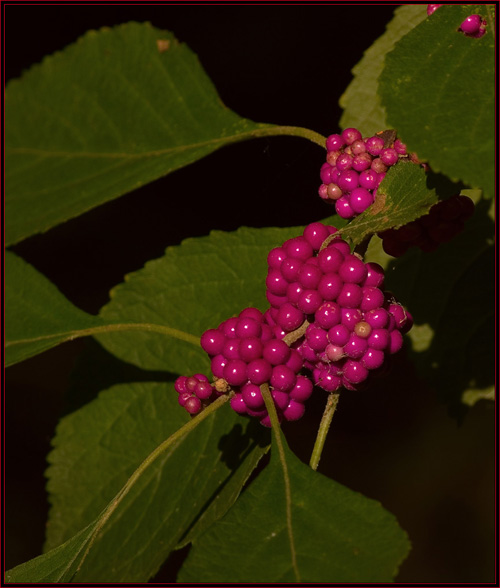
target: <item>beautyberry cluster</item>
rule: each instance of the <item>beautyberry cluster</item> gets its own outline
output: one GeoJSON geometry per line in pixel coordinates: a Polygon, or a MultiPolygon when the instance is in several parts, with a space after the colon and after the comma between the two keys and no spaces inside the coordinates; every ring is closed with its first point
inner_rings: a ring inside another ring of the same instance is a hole
{"type": "Polygon", "coordinates": [[[280,247],[273,249],[268,256],[267,297],[271,305],[269,314],[282,338],[288,338],[301,326],[300,337],[291,344],[302,357],[304,367],[311,372],[314,384],[331,393],[342,387],[352,390],[357,389],[372,375],[382,372],[388,356],[399,351],[403,343],[402,335],[412,327],[412,318],[394,298],[391,294],[382,290],[384,279],[383,269],[376,263],[365,263],[356,254],[351,254],[349,245],[339,237],[334,235],[337,229],[313,222],[306,227],[302,236],[288,240],[280,247]]]}
{"type": "MultiPolygon", "coordinates": [[[[477,14],[470,15],[463,21],[458,30],[465,34],[467,36],[475,38],[480,38],[484,35],[486,31],[487,21],[477,14]]],[[[427,15],[433,14],[439,7],[444,6],[441,4],[429,4],[427,7],[427,15]]]]}
{"type": "Polygon", "coordinates": [[[382,246],[385,252],[394,257],[400,257],[412,246],[418,247],[426,252],[434,251],[441,243],[448,242],[464,230],[465,221],[471,217],[474,211],[474,205],[471,199],[462,195],[455,195],[445,200],[440,201],[431,208],[428,214],[397,229],[390,229],[377,234],[382,240],[382,246]]]}
{"type": "Polygon", "coordinates": [[[305,411],[304,403],[313,393],[313,383],[331,393],[342,387],[351,390],[359,389],[368,378],[381,372],[387,365],[387,357],[401,349],[403,341],[402,335],[411,328],[412,318],[391,294],[382,290],[384,278],[383,269],[376,263],[364,263],[336,233],[337,229],[318,222],[308,225],[300,236],[292,238],[269,252],[266,282],[266,296],[271,306],[264,313],[253,307],[246,308],[237,316],[225,320],[216,328],[205,331],[201,338],[201,346],[210,357],[214,383],[201,374],[179,377],[175,382],[179,403],[191,414],[196,414],[221,394],[232,391],[231,406],[236,412],[258,418],[263,425],[270,426],[270,420],[261,391],[262,384],[268,386],[280,420],[292,421],[300,419],[305,411]]]}
{"type": "Polygon", "coordinates": [[[385,131],[374,136],[363,139],[361,133],[356,128],[347,128],[340,134],[331,134],[326,141],[327,154],[326,159],[320,170],[321,184],[318,191],[320,197],[326,201],[335,204],[337,214],[345,219],[352,218],[360,214],[374,202],[378,187],[385,175],[389,167],[393,166],[402,158],[408,159],[406,147],[396,136],[395,131],[385,131]]]}

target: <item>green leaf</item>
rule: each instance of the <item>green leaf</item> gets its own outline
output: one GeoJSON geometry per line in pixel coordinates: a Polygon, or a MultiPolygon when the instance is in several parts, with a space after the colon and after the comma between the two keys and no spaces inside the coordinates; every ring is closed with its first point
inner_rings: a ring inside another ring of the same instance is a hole
{"type": "Polygon", "coordinates": [[[118,333],[97,338],[107,350],[124,360],[149,370],[160,369],[187,375],[192,365],[198,365],[198,370],[209,369],[208,357],[199,345],[199,338],[205,329],[216,327],[223,320],[237,314],[247,306],[254,306],[264,311],[269,305],[265,296],[265,278],[267,271],[267,256],[271,248],[281,245],[287,238],[300,234],[301,228],[280,228],[252,229],[243,227],[233,233],[214,231],[207,237],[186,239],[180,246],[167,248],[165,256],[147,263],[144,268],[127,276],[125,282],[111,291],[111,300],[101,311],[102,319],[112,322],[147,322],[164,325],[177,336],[167,337],[154,333],[118,333]]]}
{"type": "Polygon", "coordinates": [[[93,402],[63,419],[58,428],[54,451],[50,454],[49,487],[53,504],[48,529],[48,547],[55,546],[93,519],[87,531],[78,533],[76,538],[36,559],[15,569],[12,575],[20,581],[39,582],[46,577],[38,575],[40,569],[52,574],[52,561],[65,568],[61,579],[83,582],[146,582],[158,569],[171,551],[188,536],[194,538],[227,510],[237,497],[246,479],[266,450],[266,431],[262,426],[241,417],[224,406],[208,415],[208,409],[192,420],[177,403],[177,395],[171,384],[138,383],[116,386],[104,392],[93,402]],[[64,554],[54,559],[54,553],[64,554]]]}
{"type": "Polygon", "coordinates": [[[435,171],[443,173],[455,181],[460,180],[472,188],[482,189],[487,197],[493,197],[495,169],[495,65],[494,8],[487,5],[444,5],[401,39],[386,57],[384,70],[379,79],[379,93],[387,114],[387,122],[391,128],[396,128],[403,142],[435,171]],[[472,13],[482,14],[488,21],[487,33],[480,39],[467,37],[457,30],[464,19],[472,13]]]}
{"type": "Polygon", "coordinates": [[[340,232],[343,238],[348,238],[355,244],[362,242],[365,238],[371,235],[393,227],[399,227],[427,213],[431,206],[437,202],[436,190],[429,185],[429,178],[421,166],[408,162],[401,162],[389,169],[386,176],[378,188],[375,202],[364,212],[353,220],[344,228],[340,232]]]}
{"type": "Polygon", "coordinates": [[[474,215],[466,224],[466,230],[449,243],[441,245],[435,252],[426,253],[413,249],[391,264],[386,273],[386,287],[400,299],[412,314],[415,322],[408,335],[412,343],[414,360],[421,374],[430,379],[442,398],[454,409],[464,400],[490,392],[494,382],[495,357],[494,336],[494,308],[495,300],[494,277],[494,224],[489,214],[490,202],[483,199],[477,203],[474,215]]]}
{"type": "Polygon", "coordinates": [[[225,145],[255,137],[286,134],[306,137],[324,146],[324,138],[316,133],[302,129],[260,124],[242,118],[224,106],[195,56],[186,45],[179,43],[170,32],[157,29],[146,23],[131,23],[89,32],[75,43],[33,67],[19,79],[8,83],[5,97],[6,243],[11,244],[43,231],[191,163],[225,145]]]}
{"type": "Polygon", "coordinates": [[[352,70],[354,78],[340,98],[339,103],[344,110],[340,120],[340,128],[346,128],[351,127],[358,128],[365,137],[387,129],[386,116],[378,94],[378,78],[383,69],[385,56],[404,35],[426,18],[426,6],[417,4],[400,6],[394,12],[394,16],[387,26],[385,33],[374,42],[364,53],[363,57],[352,70]]]}
{"type": "Polygon", "coordinates": [[[92,330],[105,324],[100,318],[87,314],[71,304],[49,280],[34,268],[12,252],[5,251],[5,336],[6,366],[14,364],[74,338],[78,332],[92,330]]]}
{"type": "Polygon", "coordinates": [[[367,498],[321,475],[299,461],[289,450],[280,432],[281,446],[273,439],[270,465],[243,493],[238,501],[224,517],[196,540],[178,578],[178,582],[297,582],[390,582],[409,550],[408,539],[393,517],[377,502],[367,498]]]}

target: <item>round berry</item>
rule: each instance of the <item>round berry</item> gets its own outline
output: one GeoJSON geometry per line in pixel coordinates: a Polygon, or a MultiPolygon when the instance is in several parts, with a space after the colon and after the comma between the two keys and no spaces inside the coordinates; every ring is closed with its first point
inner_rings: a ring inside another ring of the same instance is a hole
{"type": "Polygon", "coordinates": [[[280,271],[283,276],[289,283],[297,281],[300,270],[304,262],[299,259],[289,257],[284,260],[281,265],[280,271]]]}
{"type": "Polygon", "coordinates": [[[319,222],[315,222],[310,224],[306,226],[303,232],[304,237],[310,244],[314,250],[318,251],[320,248],[324,240],[329,236],[329,232],[326,226],[319,222]]]}
{"type": "Polygon", "coordinates": [[[389,344],[389,333],[387,329],[373,329],[370,334],[368,338],[368,344],[370,348],[379,350],[383,350],[387,348],[389,344]]]}
{"type": "Polygon", "coordinates": [[[289,393],[290,398],[298,402],[305,402],[311,395],[313,391],[313,384],[310,379],[304,376],[299,375],[296,379],[296,383],[289,393]]]}
{"type": "Polygon", "coordinates": [[[355,214],[349,203],[349,199],[345,195],[336,201],[335,206],[336,211],[338,215],[342,218],[347,219],[352,218],[355,214]]]}
{"type": "Polygon", "coordinates": [[[281,247],[276,247],[270,251],[267,257],[267,263],[270,268],[279,269],[282,262],[286,257],[286,251],[281,247]]]}
{"type": "Polygon", "coordinates": [[[295,330],[303,323],[304,319],[304,313],[289,302],[285,302],[280,308],[278,312],[276,320],[279,326],[286,332],[290,332],[295,330]]]}
{"type": "Polygon", "coordinates": [[[221,353],[225,342],[225,337],[223,333],[217,329],[209,329],[202,334],[200,341],[201,346],[206,353],[213,356],[221,353]]]}
{"type": "Polygon", "coordinates": [[[326,138],[326,147],[327,151],[337,151],[341,149],[345,144],[345,142],[343,138],[338,134],[333,134],[326,138]]]}
{"type": "Polygon", "coordinates": [[[368,370],[364,367],[360,361],[350,359],[345,363],[343,373],[345,379],[349,382],[353,384],[357,384],[363,381],[367,378],[369,374],[368,370]]]}
{"type": "Polygon", "coordinates": [[[253,410],[261,410],[265,405],[264,400],[261,393],[260,387],[251,383],[247,383],[242,386],[240,391],[246,406],[253,410]]]}
{"type": "Polygon", "coordinates": [[[308,345],[314,350],[318,352],[323,351],[328,343],[328,338],[327,331],[319,327],[314,324],[310,324],[307,328],[305,334],[308,345]]]}
{"type": "Polygon", "coordinates": [[[246,414],[247,412],[247,407],[241,393],[237,393],[231,398],[230,403],[230,405],[232,409],[236,412],[240,414],[246,414]]]}
{"type": "Polygon", "coordinates": [[[369,337],[373,330],[369,323],[365,321],[361,321],[355,325],[354,329],[354,333],[359,337],[366,339],[369,337]]]}
{"type": "Polygon", "coordinates": [[[223,376],[230,386],[239,386],[247,381],[247,364],[243,360],[239,359],[229,359],[223,369],[223,376]]]}
{"type": "Polygon", "coordinates": [[[290,257],[296,258],[305,261],[312,257],[313,253],[313,249],[309,242],[302,236],[301,236],[290,239],[284,246],[287,254],[290,257]]]}
{"type": "Polygon", "coordinates": [[[351,169],[353,160],[354,159],[351,154],[346,153],[342,153],[337,159],[336,166],[337,170],[341,172],[351,169]]]}
{"type": "Polygon", "coordinates": [[[272,390],[271,393],[273,399],[276,407],[277,407],[281,410],[283,410],[288,406],[290,399],[289,400],[289,395],[285,392],[278,390],[272,390]]]}
{"type": "Polygon", "coordinates": [[[427,7],[427,15],[430,15],[434,13],[442,4],[428,4],[427,7]]]}
{"type": "Polygon", "coordinates": [[[212,395],[213,391],[212,385],[208,382],[206,381],[202,381],[197,384],[195,391],[195,395],[202,400],[207,399],[212,395]]]}
{"type": "Polygon", "coordinates": [[[306,289],[316,289],[322,277],[323,277],[323,273],[320,268],[310,263],[306,263],[302,265],[299,271],[298,282],[306,289]]]}
{"type": "Polygon", "coordinates": [[[256,337],[249,337],[241,340],[239,344],[239,358],[248,363],[262,356],[263,344],[260,338],[256,337]]]}
{"type": "Polygon", "coordinates": [[[341,319],[341,310],[340,305],[332,301],[325,301],[318,309],[315,313],[315,322],[321,327],[325,329],[329,329],[337,324],[339,324],[341,319]]]}
{"type": "Polygon", "coordinates": [[[342,189],[336,184],[334,183],[329,183],[327,186],[326,193],[326,197],[331,200],[337,200],[342,197],[343,193],[342,189]]]}
{"type": "Polygon", "coordinates": [[[346,145],[350,145],[356,141],[361,140],[362,136],[359,130],[355,128],[348,128],[344,129],[341,136],[346,145]]]}
{"type": "Polygon", "coordinates": [[[391,355],[397,352],[402,348],[403,344],[403,337],[400,331],[394,330],[389,333],[389,338],[390,338],[388,350],[391,355]]]}
{"type": "Polygon", "coordinates": [[[305,411],[305,405],[291,398],[288,405],[283,412],[283,415],[286,421],[295,421],[301,419],[305,411]]]}
{"type": "Polygon", "coordinates": [[[259,358],[250,362],[247,367],[247,373],[248,379],[251,383],[259,386],[266,382],[269,382],[272,374],[272,367],[270,363],[263,358],[259,358]]]}
{"type": "MultiPolygon", "coordinates": [[[[362,153],[356,156],[352,161],[352,168],[358,172],[362,172],[369,169],[372,161],[372,157],[367,153],[362,153]]],[[[360,178],[359,181],[361,184],[360,178]]]]}
{"type": "Polygon", "coordinates": [[[177,393],[180,394],[187,392],[186,385],[187,376],[179,376],[176,380],[174,384],[174,387],[177,393]]]}
{"type": "Polygon", "coordinates": [[[350,247],[347,242],[339,238],[337,238],[331,242],[331,247],[338,249],[344,256],[350,255],[351,251],[350,252],[350,247]]]}
{"type": "Polygon", "coordinates": [[[388,324],[389,320],[389,316],[386,310],[379,308],[366,312],[364,317],[365,321],[369,323],[372,328],[377,329],[384,328],[388,324]]]}
{"type": "Polygon", "coordinates": [[[374,137],[369,138],[365,141],[365,145],[368,152],[372,155],[379,155],[384,147],[384,142],[382,138],[377,136],[372,136],[374,137]]]}
{"type": "Polygon", "coordinates": [[[277,365],[285,363],[289,359],[290,355],[290,349],[286,343],[281,340],[276,339],[268,341],[264,345],[262,355],[264,359],[272,365],[277,365]]]}
{"type": "Polygon", "coordinates": [[[369,347],[361,359],[361,362],[366,369],[371,370],[378,369],[383,365],[385,358],[385,354],[380,350],[374,349],[369,347]]]}
{"type": "Polygon", "coordinates": [[[481,16],[477,14],[472,14],[467,17],[461,24],[460,28],[464,33],[469,35],[473,35],[477,34],[480,29],[481,24],[482,20],[481,16]]]}
{"type": "Polygon", "coordinates": [[[284,392],[290,390],[295,385],[297,376],[290,368],[285,365],[278,365],[273,368],[271,377],[270,382],[274,389],[280,391],[284,392]]]}
{"type": "Polygon", "coordinates": [[[317,385],[323,389],[328,392],[332,392],[338,390],[342,384],[342,379],[338,376],[334,374],[327,368],[316,370],[313,374],[314,380],[317,385]]]}
{"type": "Polygon", "coordinates": [[[301,294],[303,293],[304,289],[298,282],[294,282],[288,285],[287,292],[286,296],[288,301],[294,305],[296,305],[299,299],[301,294]]]}
{"type": "Polygon", "coordinates": [[[288,283],[279,270],[271,268],[268,273],[266,279],[266,286],[269,292],[276,295],[282,296],[286,294],[288,283]]]}
{"type": "Polygon", "coordinates": [[[342,171],[337,179],[336,184],[345,192],[349,192],[355,188],[359,186],[359,174],[355,170],[350,169],[342,171]]]}
{"type": "Polygon", "coordinates": [[[379,288],[383,286],[384,280],[384,271],[382,267],[378,264],[373,262],[369,262],[365,264],[367,270],[367,274],[365,279],[363,283],[362,282],[363,287],[375,287],[379,288]]]}
{"type": "Polygon", "coordinates": [[[364,263],[355,255],[350,254],[345,257],[344,261],[339,268],[338,273],[340,277],[344,282],[360,284],[364,281],[367,275],[367,270],[364,263]]]}
{"type": "Polygon", "coordinates": [[[343,286],[343,282],[337,273],[326,273],[321,279],[318,285],[317,291],[322,299],[316,311],[324,300],[329,301],[335,300],[341,292],[343,286]]]}
{"type": "Polygon", "coordinates": [[[360,187],[353,190],[349,197],[349,203],[352,209],[356,214],[360,214],[366,210],[373,202],[373,197],[372,193],[365,188],[360,187]]]}
{"type": "Polygon", "coordinates": [[[383,163],[384,164],[389,167],[397,163],[399,157],[397,151],[393,148],[387,148],[382,150],[380,154],[380,158],[383,163]]]}
{"type": "Polygon", "coordinates": [[[294,373],[298,373],[302,369],[303,365],[303,361],[301,356],[297,349],[290,348],[290,358],[286,361],[285,365],[294,371],[294,373]]]}
{"type": "Polygon", "coordinates": [[[253,319],[248,317],[240,317],[237,322],[235,328],[235,333],[238,338],[253,337],[259,337],[261,334],[261,324],[253,319]]]}
{"type": "Polygon", "coordinates": [[[354,331],[356,324],[363,320],[363,316],[361,312],[358,308],[341,308],[341,324],[347,327],[350,331],[354,331]]]}
{"type": "Polygon", "coordinates": [[[331,328],[328,332],[328,337],[332,345],[339,347],[342,347],[346,344],[350,337],[350,331],[347,326],[342,324],[338,324],[331,328]]]}
{"type": "Polygon", "coordinates": [[[263,318],[263,313],[258,309],[254,307],[247,307],[240,312],[238,316],[240,318],[250,318],[260,323],[262,322],[263,318]]]}
{"type": "Polygon", "coordinates": [[[186,391],[181,393],[180,393],[178,397],[178,401],[179,405],[184,407],[186,403],[187,400],[193,397],[191,393],[186,391]]]}
{"type": "Polygon", "coordinates": [[[344,260],[344,256],[336,247],[329,246],[319,252],[317,257],[319,266],[322,272],[326,274],[332,272],[337,272],[340,266],[344,260]]]}
{"type": "Polygon", "coordinates": [[[346,355],[343,347],[329,343],[325,349],[326,357],[331,361],[336,362],[343,358],[346,355]]]}
{"type": "Polygon", "coordinates": [[[372,169],[366,169],[368,170],[361,171],[359,175],[359,185],[363,188],[370,190],[374,190],[379,184],[379,174],[372,169]]]}
{"type": "Polygon", "coordinates": [[[350,337],[348,342],[344,346],[344,351],[347,356],[354,359],[358,359],[362,357],[368,348],[368,344],[365,338],[360,337],[353,332],[350,337]]]}
{"type": "Polygon", "coordinates": [[[211,370],[213,375],[218,378],[223,378],[223,370],[228,361],[222,354],[218,354],[212,358],[211,363],[211,370]]]}
{"type": "Polygon", "coordinates": [[[240,358],[239,348],[240,346],[240,339],[227,339],[222,351],[223,356],[228,359],[236,359],[240,358]]]}
{"type": "Polygon", "coordinates": [[[323,301],[321,294],[315,290],[310,290],[308,289],[303,291],[299,297],[297,304],[298,308],[306,314],[311,314],[315,313],[323,301]]]}
{"type": "Polygon", "coordinates": [[[323,183],[323,184],[328,185],[331,181],[331,177],[332,165],[334,165],[327,162],[326,162],[321,166],[320,171],[320,178],[323,183]]]}
{"type": "Polygon", "coordinates": [[[384,303],[384,293],[378,288],[374,287],[370,287],[364,286],[362,290],[363,294],[363,297],[360,305],[360,309],[365,312],[381,307],[384,303]]]}
{"type": "Polygon", "coordinates": [[[401,142],[400,139],[396,139],[394,143],[394,148],[399,155],[405,155],[407,154],[407,150],[406,145],[401,142]]]}
{"type": "Polygon", "coordinates": [[[200,399],[194,396],[192,396],[186,400],[184,406],[188,413],[193,414],[197,414],[201,409],[201,403],[200,399]]]}
{"type": "Polygon", "coordinates": [[[346,282],[343,286],[341,291],[338,296],[337,299],[338,304],[345,309],[351,309],[358,308],[362,300],[362,289],[358,284],[346,282]]]}
{"type": "MultiPolygon", "coordinates": [[[[381,174],[387,171],[387,167],[384,163],[380,158],[376,158],[372,161],[371,165],[371,169],[377,173],[378,174],[381,174]]],[[[380,175],[378,179],[380,180],[380,175]]]]}

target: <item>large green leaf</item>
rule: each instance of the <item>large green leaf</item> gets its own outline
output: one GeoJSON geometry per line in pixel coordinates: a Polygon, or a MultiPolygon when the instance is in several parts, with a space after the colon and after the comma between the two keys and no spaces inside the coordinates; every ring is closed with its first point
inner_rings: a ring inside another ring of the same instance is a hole
{"type": "Polygon", "coordinates": [[[51,282],[30,265],[10,251],[5,251],[5,275],[6,279],[5,296],[6,324],[6,366],[12,365],[67,341],[82,337],[104,332],[133,331],[159,332],[163,336],[186,340],[192,345],[198,346],[198,338],[171,329],[161,324],[108,321],[86,313],[71,304],[51,282]]]}
{"type": "Polygon", "coordinates": [[[95,582],[145,582],[156,572],[171,551],[187,536],[194,538],[227,510],[237,497],[242,486],[266,449],[268,433],[261,425],[239,416],[227,407],[216,410],[197,425],[177,403],[177,395],[171,384],[138,383],[116,386],[102,393],[96,400],[62,420],[57,432],[54,451],[50,454],[49,487],[53,504],[48,529],[48,548],[58,545],[90,522],[88,527],[66,543],[11,571],[8,577],[10,581],[41,582],[58,575],[58,581],[95,582]],[[190,428],[184,434],[181,425],[190,428]]]}
{"type": "Polygon", "coordinates": [[[258,124],[240,117],[222,104],[213,85],[188,47],[178,42],[170,32],[156,29],[148,23],[131,23],[89,32],[75,43],[33,67],[19,79],[8,83],[5,97],[6,243],[11,244],[56,225],[190,163],[225,145],[254,137],[285,134],[306,136],[324,146],[324,138],[305,129],[258,124]]]}
{"type": "Polygon", "coordinates": [[[383,69],[385,55],[394,48],[395,43],[426,17],[426,10],[425,5],[416,4],[400,6],[394,12],[394,16],[387,26],[385,33],[374,42],[365,52],[362,58],[352,70],[354,78],[340,98],[339,103],[344,110],[340,122],[340,128],[354,127],[359,129],[365,137],[380,131],[387,129],[386,116],[378,94],[378,78],[383,69]]]}
{"type": "Polygon", "coordinates": [[[386,57],[384,69],[379,79],[379,91],[389,126],[395,128],[410,150],[415,151],[422,160],[428,161],[434,171],[441,172],[454,180],[461,180],[470,187],[482,189],[489,198],[494,195],[495,137],[495,26],[493,5],[444,5],[401,39],[386,57]],[[457,30],[464,19],[475,12],[486,17],[488,22],[487,33],[480,39],[467,37],[457,30]]]}
{"type": "Polygon", "coordinates": [[[7,366],[23,360],[73,338],[77,333],[102,327],[105,323],[98,317],[87,314],[71,304],[52,283],[34,268],[12,252],[5,251],[5,344],[6,358],[5,362],[7,366]]]}
{"type": "Polygon", "coordinates": [[[238,501],[224,517],[196,540],[178,578],[178,582],[270,582],[274,583],[287,582],[392,582],[400,564],[409,551],[409,541],[393,516],[383,509],[379,503],[360,495],[312,470],[292,454],[280,432],[281,443],[273,440],[270,465],[244,492],[238,501]]]}
{"type": "MultiPolygon", "coordinates": [[[[255,306],[264,311],[268,305],[265,296],[265,280],[267,269],[267,257],[269,250],[301,232],[300,228],[279,228],[259,229],[241,228],[233,233],[214,231],[207,237],[186,240],[179,246],[167,248],[165,256],[147,263],[144,268],[127,276],[125,282],[111,291],[111,300],[101,311],[102,319],[112,322],[148,322],[165,325],[176,333],[183,333],[194,339],[199,339],[204,330],[216,327],[223,320],[238,313],[247,306],[255,306]]],[[[153,333],[137,332],[99,336],[99,340],[109,351],[122,359],[147,369],[161,369],[183,374],[188,373],[194,363],[201,369],[209,369],[208,358],[199,345],[176,338],[153,333]]]]}

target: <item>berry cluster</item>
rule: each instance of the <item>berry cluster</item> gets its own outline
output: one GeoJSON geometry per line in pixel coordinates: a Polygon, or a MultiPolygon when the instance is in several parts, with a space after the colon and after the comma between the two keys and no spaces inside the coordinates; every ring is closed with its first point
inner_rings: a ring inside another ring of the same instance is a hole
{"type": "MultiPolygon", "coordinates": [[[[458,30],[463,33],[467,36],[475,38],[480,38],[484,35],[486,31],[487,21],[477,14],[470,15],[463,21],[458,30]]],[[[433,14],[439,7],[444,6],[441,4],[429,4],[427,7],[427,15],[433,14]]]]}
{"type": "Polygon", "coordinates": [[[356,128],[347,128],[340,134],[331,134],[326,141],[327,154],[326,159],[320,170],[321,184],[318,191],[320,197],[324,200],[335,204],[337,214],[345,219],[352,218],[360,214],[374,202],[378,186],[384,178],[388,168],[394,165],[402,158],[408,159],[406,147],[396,136],[395,131],[386,131],[371,137],[363,139],[361,134],[356,128]]]}
{"type": "Polygon", "coordinates": [[[352,390],[358,388],[374,373],[380,373],[386,363],[387,356],[399,351],[403,343],[402,335],[412,327],[412,318],[394,298],[391,294],[382,290],[384,279],[383,269],[376,263],[365,263],[356,255],[351,253],[347,243],[334,234],[337,229],[313,222],[306,227],[302,236],[291,239],[271,251],[268,258],[267,297],[271,304],[270,317],[285,338],[300,325],[306,326],[304,334],[292,344],[302,358],[304,367],[312,373],[313,383],[330,393],[342,387],[352,390]]]}
{"type": "Polygon", "coordinates": [[[382,240],[382,247],[387,254],[396,257],[400,257],[412,246],[418,247],[426,252],[434,251],[442,243],[447,242],[463,231],[465,221],[471,217],[474,211],[474,205],[471,199],[462,195],[455,195],[445,200],[440,201],[431,208],[428,214],[397,229],[390,229],[377,234],[382,240]]]}
{"type": "Polygon", "coordinates": [[[263,425],[270,426],[270,420],[260,388],[264,384],[268,385],[280,420],[293,421],[301,418],[305,410],[304,403],[313,393],[313,383],[331,393],[342,387],[352,390],[359,389],[368,378],[381,372],[387,365],[387,357],[402,348],[402,335],[411,328],[412,318],[390,293],[382,291],[384,276],[381,266],[374,263],[364,263],[357,255],[351,254],[349,245],[335,234],[338,230],[318,222],[307,225],[302,235],[290,239],[269,252],[265,294],[271,306],[263,313],[254,307],[246,308],[237,316],[225,320],[216,328],[205,331],[201,338],[201,346],[211,359],[211,368],[214,378],[212,385],[204,375],[182,376],[176,380],[175,387],[179,395],[179,403],[191,414],[196,414],[219,395],[232,391],[231,406],[236,412],[258,418],[263,425]]]}

